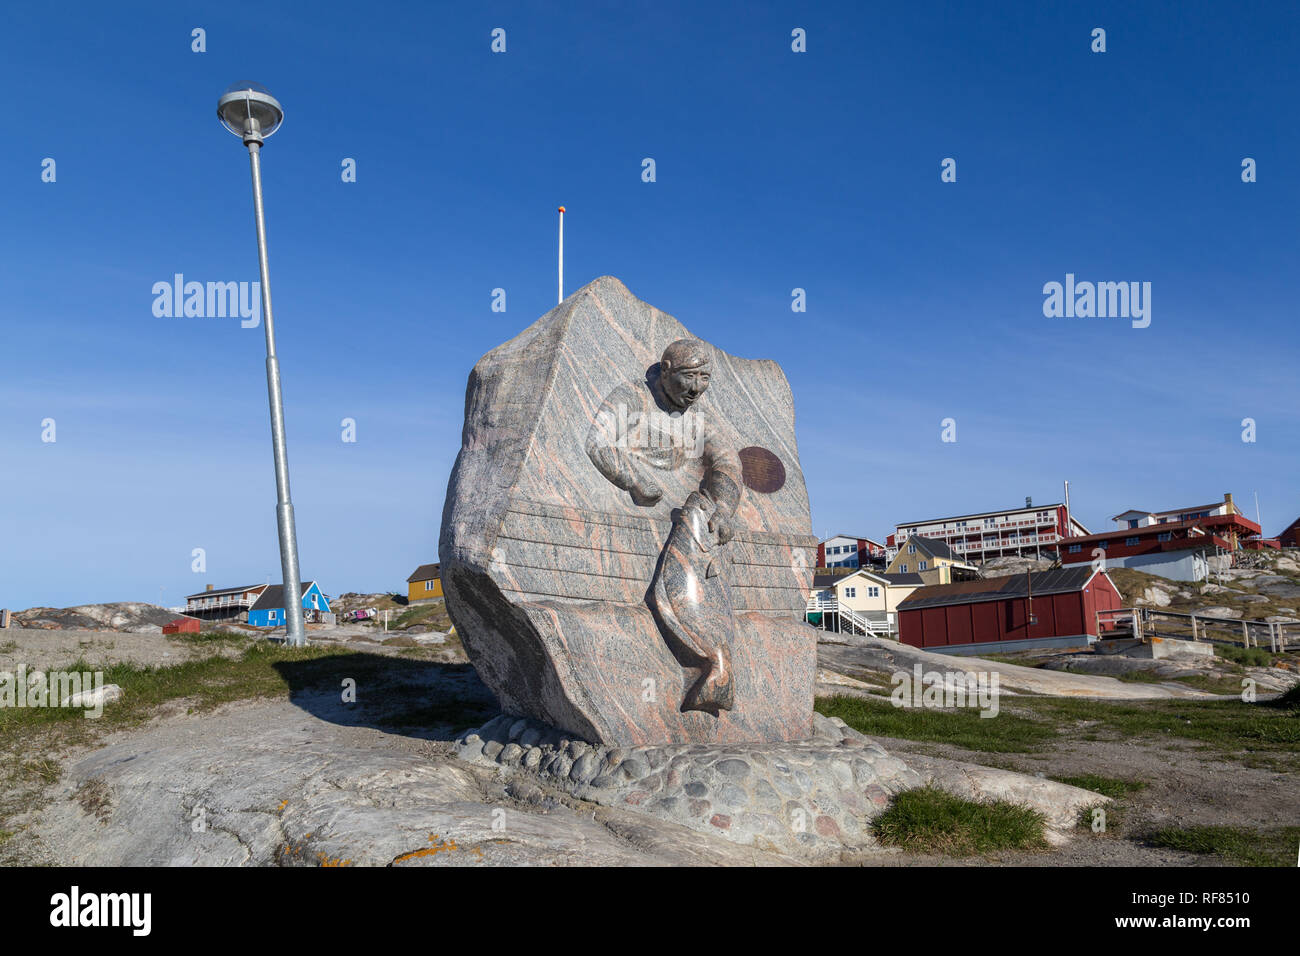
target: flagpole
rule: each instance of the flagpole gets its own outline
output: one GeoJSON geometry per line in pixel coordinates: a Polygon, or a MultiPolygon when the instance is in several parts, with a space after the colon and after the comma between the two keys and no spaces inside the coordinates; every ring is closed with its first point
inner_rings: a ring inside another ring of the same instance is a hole
{"type": "Polygon", "coordinates": [[[558,267],[558,293],[557,304],[562,303],[563,297],[563,226],[565,206],[558,206],[559,220],[559,244],[558,267]]]}

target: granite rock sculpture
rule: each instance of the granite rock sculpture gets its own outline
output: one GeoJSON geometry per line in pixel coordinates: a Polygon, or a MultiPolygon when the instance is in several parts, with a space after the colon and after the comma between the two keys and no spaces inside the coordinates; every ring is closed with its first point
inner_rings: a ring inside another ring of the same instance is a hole
{"type": "Polygon", "coordinates": [[[479,360],[469,378],[462,446],[448,487],[439,548],[448,611],[473,663],[506,712],[536,720],[594,743],[619,746],[800,740],[810,736],[817,633],[803,622],[814,548],[806,490],[799,465],[790,388],[775,361],[738,359],[690,336],[678,321],[636,298],[616,278],[602,277],[575,293],[528,328],[479,360]]]}

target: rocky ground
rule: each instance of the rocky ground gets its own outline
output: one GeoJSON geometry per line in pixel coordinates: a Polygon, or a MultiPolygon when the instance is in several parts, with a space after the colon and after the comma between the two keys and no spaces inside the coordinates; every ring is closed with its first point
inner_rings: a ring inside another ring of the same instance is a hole
{"type": "Polygon", "coordinates": [[[1056,557],[1054,552],[1047,552],[1052,556],[1036,558],[1031,556],[1022,557],[1018,556],[1006,556],[989,560],[979,566],[980,577],[990,578],[1017,575],[1051,569],[1056,564],[1056,557]]]}
{"type": "Polygon", "coordinates": [[[104,630],[125,633],[160,633],[162,626],[179,616],[166,608],[142,602],[115,602],[111,603],[61,608],[37,607],[12,613],[12,626],[18,628],[52,630],[104,630]]]}
{"type": "MultiPolygon", "coordinates": [[[[79,658],[90,668],[121,668],[127,696],[109,707],[107,720],[0,728],[0,863],[407,865],[556,864],[637,865],[803,865],[809,856],[778,843],[741,845],[726,833],[592,796],[565,780],[457,757],[456,741],[494,716],[496,705],[469,665],[440,603],[409,608],[387,595],[349,595],[343,605],[375,606],[387,597],[390,621],[309,629],[319,660],[286,658],[254,673],[245,666],[250,647],[269,647],[263,634],[213,632],[165,637],[149,622],[150,606],[24,611],[33,627],[0,631],[0,669],[62,667],[79,658]],[[342,699],[353,675],[356,701],[342,699]],[[174,673],[181,686],[157,690],[174,673]]],[[[1058,818],[1056,845],[1050,851],[953,858],[904,853],[863,844],[821,861],[857,865],[1114,865],[1198,865],[1223,861],[1154,846],[1142,836],[1156,828],[1207,825],[1271,829],[1300,821],[1296,748],[1261,752],[1156,733],[1119,732],[1067,713],[1050,744],[1009,752],[954,743],[958,735],[867,731],[873,741],[928,782],[977,799],[1048,800],[1067,808],[1060,780],[1096,775],[1131,787],[1112,808],[1112,827],[1100,835],[1058,818]]],[[[1213,681],[1252,675],[1263,692],[1287,687],[1297,673],[1291,654],[1277,656],[1265,667],[1229,667],[1230,662],[1104,661],[1096,655],[1026,655],[990,661],[940,658],[884,641],[876,647],[821,647],[818,695],[887,699],[890,675],[916,665],[997,670],[1003,681],[1002,713],[1043,719],[1043,701],[1076,700],[1129,709],[1185,706],[1188,723],[1214,694],[1213,681]]],[[[1210,592],[1224,607],[1284,611],[1296,573],[1271,556],[1210,592]]],[[[1203,601],[1201,588],[1132,578],[1152,606],[1188,606],[1203,601]]],[[[697,780],[725,800],[726,782],[702,765],[697,780]]],[[[721,805],[702,820],[729,817],[721,805]]]]}
{"type": "MultiPolygon", "coordinates": [[[[496,704],[464,660],[431,660],[432,648],[411,649],[367,643],[355,655],[349,642],[327,678],[290,674],[288,694],[202,707],[194,697],[179,697],[150,710],[139,722],[63,747],[56,738],[27,738],[22,754],[8,753],[7,766],[48,750],[37,767],[46,782],[8,779],[0,787],[0,862],[85,865],[238,864],[331,865],[803,865],[808,858],[770,846],[762,849],[623,807],[584,800],[542,778],[467,763],[453,753],[458,729],[492,714],[496,704]],[[357,673],[357,703],[343,700],[337,676],[357,673]]],[[[919,752],[913,757],[926,781],[945,774],[972,795],[1006,793],[1004,781],[981,779],[968,754],[955,754],[966,766],[919,752]]],[[[874,847],[861,847],[823,861],[864,865],[942,862],[874,847]]],[[[1055,862],[1096,862],[1100,851],[1082,830],[1048,857],[1055,862]]],[[[1043,854],[1008,854],[1003,862],[1043,863],[1043,854]]],[[[1157,862],[1175,858],[1167,851],[1154,851],[1157,862]]],[[[1132,849],[1123,861],[1147,858],[1132,849]]],[[[109,658],[122,652],[103,647],[109,658]]]]}

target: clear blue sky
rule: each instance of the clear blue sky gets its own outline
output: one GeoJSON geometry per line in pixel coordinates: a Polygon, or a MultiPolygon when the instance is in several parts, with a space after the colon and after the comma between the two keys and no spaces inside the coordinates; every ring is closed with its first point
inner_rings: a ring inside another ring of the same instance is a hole
{"type": "Polygon", "coordinates": [[[284,103],[288,119],[263,152],[272,274],[302,568],[328,591],[399,589],[416,564],[434,560],[447,478],[459,445],[466,377],[476,359],[554,305],[555,205],[566,204],[566,287],[609,273],[722,349],[781,361],[793,385],[815,532],[884,535],[899,521],[1058,499],[1069,477],[1075,514],[1092,527],[1125,508],[1203,504],[1229,491],[1274,534],[1299,513],[1300,361],[1296,324],[1300,202],[1297,180],[1300,17],[1294,4],[1120,3],[655,3],[327,4],[7,4],[0,27],[0,76],[10,96],[0,174],[0,607],[160,598],[173,605],[192,590],[280,578],[261,332],[227,318],[155,318],[151,288],[158,280],[255,281],[257,268],[246,152],[214,119],[216,97],[234,80],[259,80],[284,103]],[[1042,286],[1072,273],[1084,280],[1152,282],[1151,327],[1112,318],[1044,318],[1042,286]],[[957,183],[939,181],[943,158],[957,159],[957,183]],[[1090,52],[1092,28],[1107,30],[1107,53],[1090,52]],[[790,311],[792,288],[807,289],[807,313],[790,311]],[[506,29],[507,53],[489,52],[494,27],[506,29]],[[340,181],[342,158],[357,160],[357,183],[340,181]],[[943,418],[957,419],[957,442],[939,441],[943,418]],[[1258,182],[1241,182],[1242,158],[1257,160],[1258,182]],[[342,418],[357,420],[356,444],[340,441],[342,418]],[[656,159],[657,183],[641,182],[642,158],[656,159]],[[507,312],[490,311],[493,288],[507,289],[507,312]],[[191,53],[192,28],[206,29],[206,53],[191,53]],[[206,573],[191,573],[192,548],[206,549],[206,573]],[[791,52],[793,28],[807,30],[807,53],[791,52]],[[56,159],[57,182],[41,182],[43,158],[56,159]],[[1257,420],[1257,442],[1241,441],[1244,417],[1257,420]],[[56,442],[41,442],[44,418],[56,420],[56,442]]]}

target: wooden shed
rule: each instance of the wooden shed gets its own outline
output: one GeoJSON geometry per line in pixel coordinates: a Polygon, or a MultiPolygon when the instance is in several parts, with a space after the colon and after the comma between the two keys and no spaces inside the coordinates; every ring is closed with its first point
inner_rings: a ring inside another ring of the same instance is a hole
{"type": "Polygon", "coordinates": [[[1037,572],[918,588],[898,606],[900,642],[928,650],[947,653],[974,654],[1039,647],[1084,646],[1099,639],[1097,612],[1122,608],[1122,596],[1107,574],[1086,564],[1037,572]]]}

